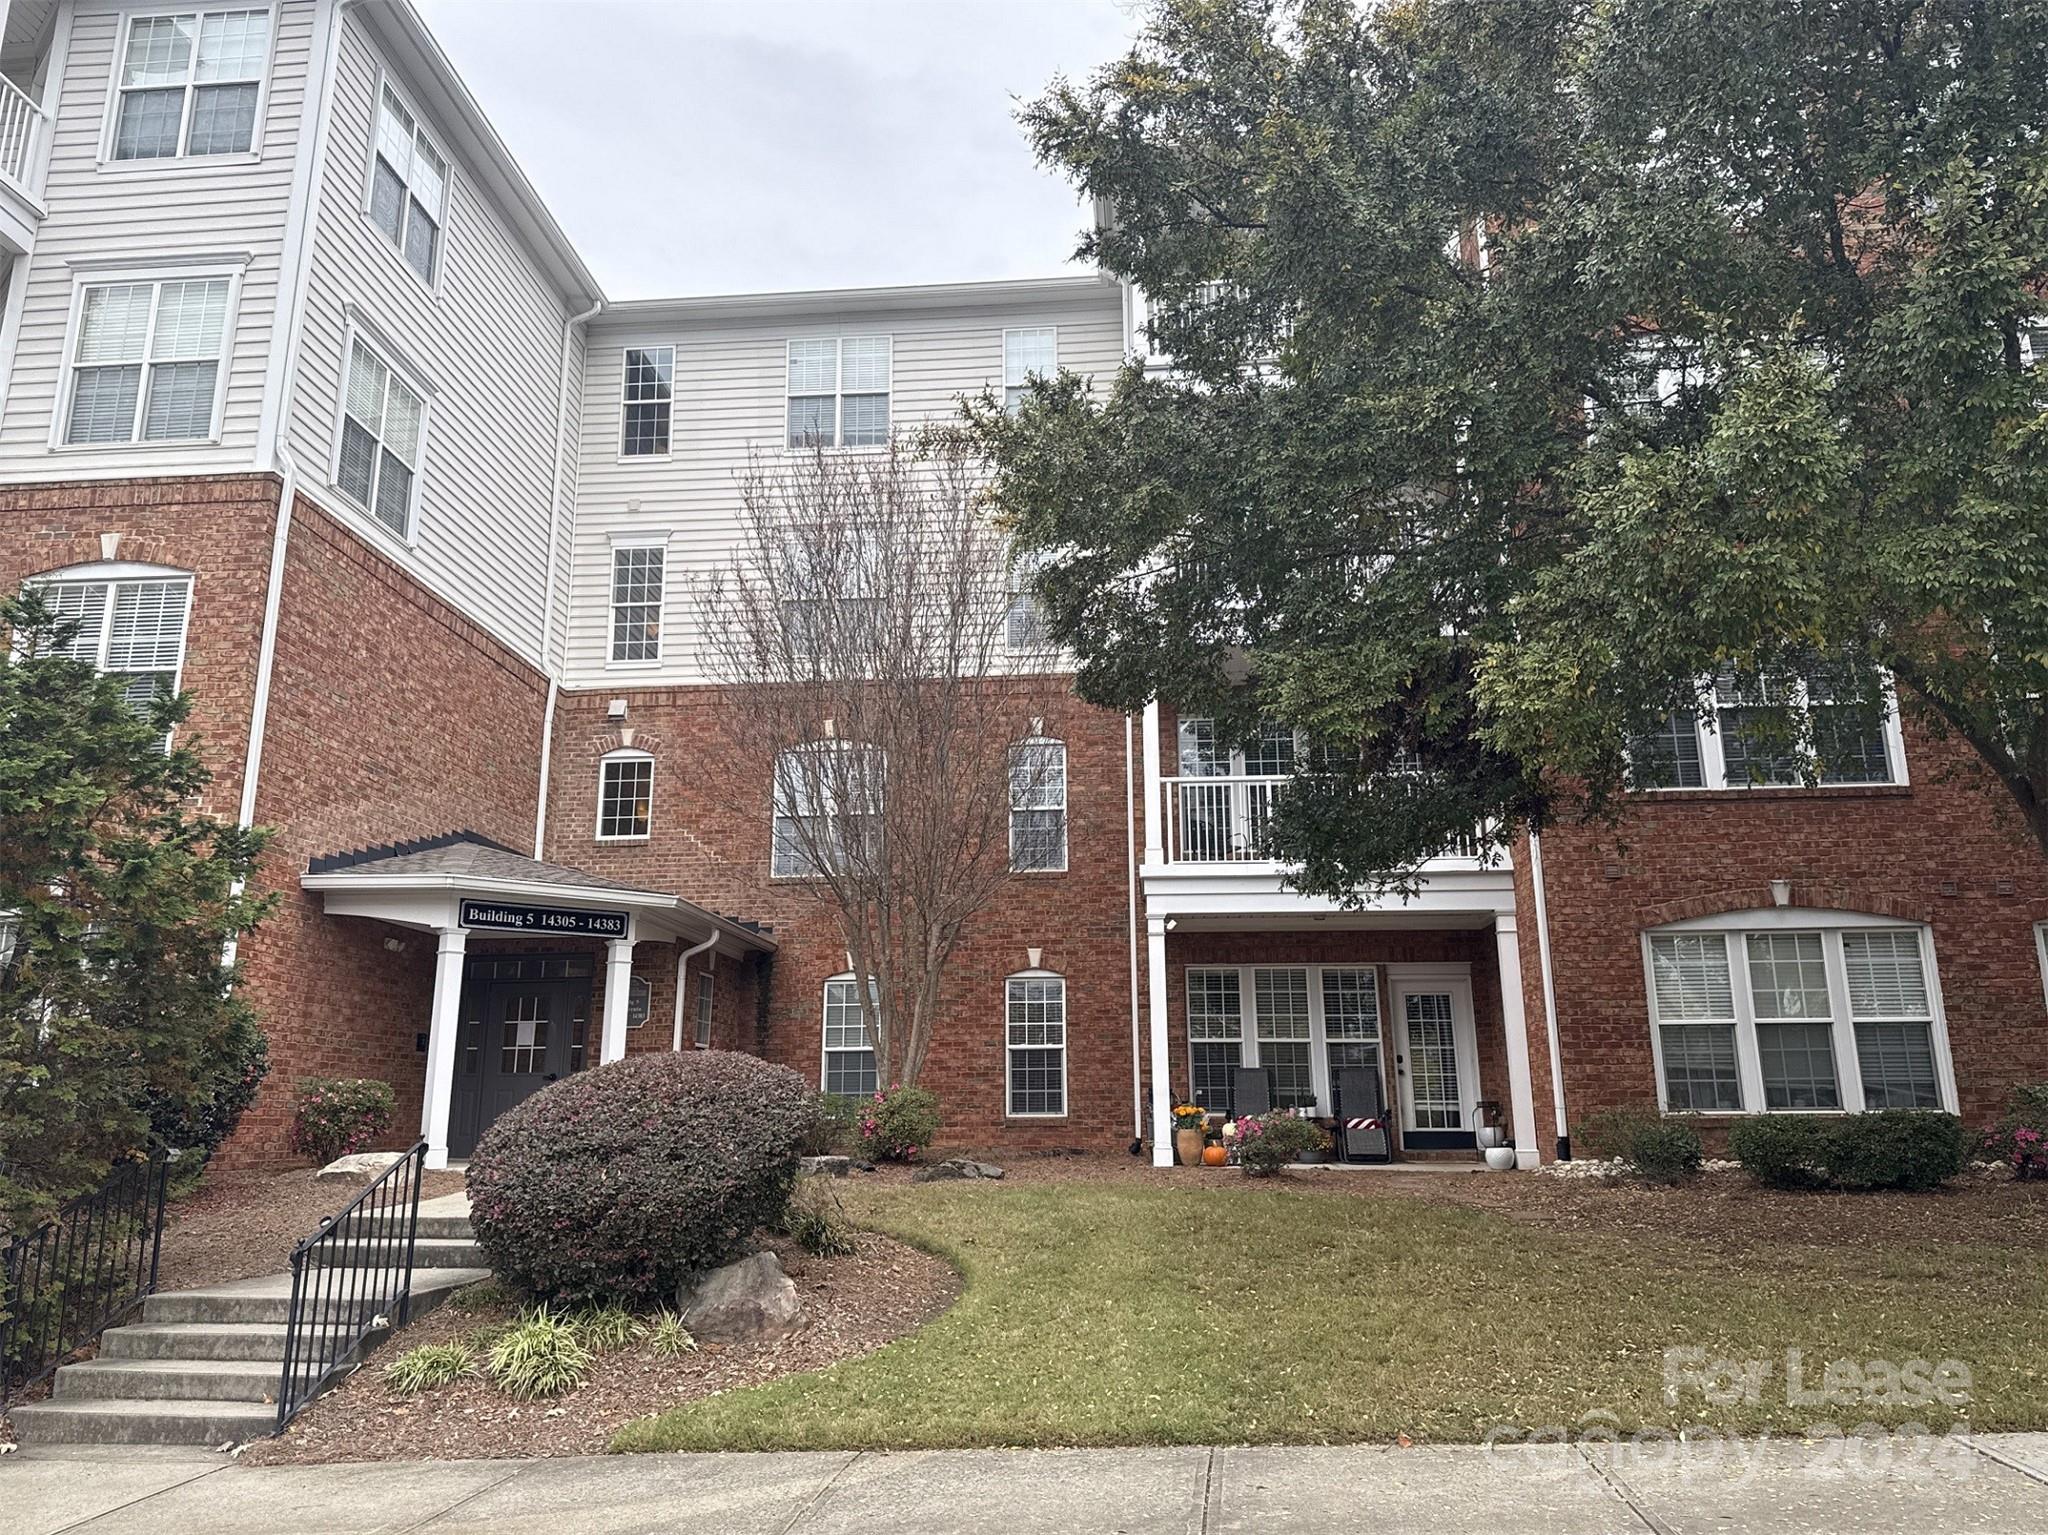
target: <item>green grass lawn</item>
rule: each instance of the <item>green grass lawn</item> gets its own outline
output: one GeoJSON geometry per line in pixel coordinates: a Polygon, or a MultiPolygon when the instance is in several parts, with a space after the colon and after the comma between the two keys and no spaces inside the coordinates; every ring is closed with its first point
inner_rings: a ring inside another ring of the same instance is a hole
{"type": "Polygon", "coordinates": [[[859,1221],[951,1259],[967,1278],[962,1300],[929,1326],[875,1353],[821,1372],[707,1399],[621,1429],[615,1449],[670,1450],[1357,1441],[1481,1439],[1497,1423],[1582,1429],[1588,1413],[1609,1413],[1621,1429],[1706,1422],[1733,1431],[1797,1431],[1818,1421],[1949,1424],[1958,1416],[1943,1407],[1788,1406],[1782,1368],[1787,1348],[1802,1349],[1810,1385],[1828,1358],[1962,1360],[1973,1370],[1972,1402],[1961,1415],[1980,1431],[2048,1426],[2048,1266],[2037,1249],[1948,1244],[1788,1242],[1723,1251],[1695,1239],[1581,1234],[1407,1197],[1307,1190],[1015,1184],[860,1187],[847,1200],[859,1221]],[[1675,1411],[1662,1404],[1664,1348],[1773,1362],[1756,1402],[1715,1407],[1693,1393],[1675,1411]]]}

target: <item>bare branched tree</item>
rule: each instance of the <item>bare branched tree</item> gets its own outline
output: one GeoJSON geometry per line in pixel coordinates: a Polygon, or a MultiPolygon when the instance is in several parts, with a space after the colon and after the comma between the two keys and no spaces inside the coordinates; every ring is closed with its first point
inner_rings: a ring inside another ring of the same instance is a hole
{"type": "MultiPolygon", "coordinates": [[[[915,1083],[931,1045],[943,974],[969,922],[1014,868],[1064,866],[1064,816],[1034,817],[1033,806],[1064,802],[1064,754],[1036,744],[1048,661],[1042,628],[1009,572],[1009,540],[987,520],[978,461],[938,438],[868,453],[756,457],[741,474],[742,534],[730,565],[693,585],[693,602],[711,672],[728,687],[731,743],[750,762],[762,765],[773,794],[773,869],[837,911],[852,971],[873,987],[857,987],[881,1085],[915,1083]]],[[[717,774],[759,794],[763,776],[717,774]]],[[[758,798],[734,813],[760,813],[758,798]]]]}

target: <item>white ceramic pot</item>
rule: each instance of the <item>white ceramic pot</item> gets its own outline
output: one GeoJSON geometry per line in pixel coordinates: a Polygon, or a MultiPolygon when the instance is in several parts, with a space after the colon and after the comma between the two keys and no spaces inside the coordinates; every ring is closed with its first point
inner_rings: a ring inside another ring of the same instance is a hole
{"type": "Polygon", "coordinates": [[[1516,1165],[1516,1156],[1514,1148],[1506,1146],[1494,1146],[1486,1148],[1484,1155],[1487,1167],[1495,1172],[1513,1170],[1516,1165]]]}
{"type": "Polygon", "coordinates": [[[1485,1151],[1501,1146],[1506,1139],[1504,1127],[1499,1126],[1480,1126],[1475,1128],[1475,1139],[1477,1148],[1485,1151]]]}

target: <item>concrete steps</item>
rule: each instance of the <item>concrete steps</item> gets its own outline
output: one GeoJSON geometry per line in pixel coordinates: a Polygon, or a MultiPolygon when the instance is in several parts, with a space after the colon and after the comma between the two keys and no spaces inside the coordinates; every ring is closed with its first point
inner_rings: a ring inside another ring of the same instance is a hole
{"type": "MultiPolygon", "coordinates": [[[[55,1375],[49,1400],[15,1407],[9,1415],[23,1444],[122,1445],[221,1445],[267,1435],[275,1430],[276,1400],[285,1346],[291,1289],[290,1274],[277,1274],[147,1297],[139,1321],[104,1333],[96,1358],[64,1366],[55,1375]]],[[[459,1203],[437,1200],[423,1207],[414,1252],[411,1316],[423,1315],[461,1288],[488,1278],[459,1203]]],[[[344,1251],[382,1259],[391,1249],[375,1239],[344,1244],[344,1251]]],[[[366,1354],[382,1336],[373,1332],[359,1353],[366,1354]]]]}

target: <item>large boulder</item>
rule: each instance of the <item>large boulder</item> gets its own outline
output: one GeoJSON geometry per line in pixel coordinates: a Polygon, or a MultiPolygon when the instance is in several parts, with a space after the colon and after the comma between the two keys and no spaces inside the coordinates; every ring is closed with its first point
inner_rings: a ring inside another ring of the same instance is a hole
{"type": "Polygon", "coordinates": [[[964,1158],[952,1158],[922,1169],[916,1176],[916,1181],[924,1182],[959,1179],[975,1179],[998,1180],[1004,1178],[1004,1169],[1000,1166],[964,1158]]]}
{"type": "Polygon", "coordinates": [[[401,1151],[357,1153],[343,1156],[322,1167],[316,1175],[316,1181],[349,1183],[366,1186],[410,1153],[401,1151]]]}
{"type": "Polygon", "coordinates": [[[678,1297],[684,1322],[693,1337],[702,1342],[732,1343],[766,1341],[784,1338],[794,1331],[802,1310],[795,1286],[773,1252],[761,1252],[715,1269],[678,1297]]]}

